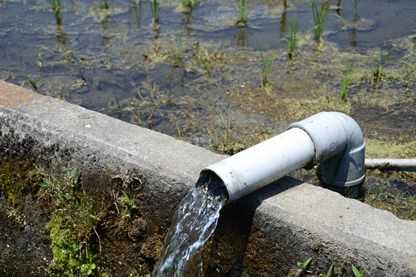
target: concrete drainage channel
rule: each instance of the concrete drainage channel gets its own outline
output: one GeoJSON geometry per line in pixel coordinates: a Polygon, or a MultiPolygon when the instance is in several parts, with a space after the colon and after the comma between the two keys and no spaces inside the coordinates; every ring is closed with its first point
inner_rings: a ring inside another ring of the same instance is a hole
{"type": "MultiPolygon", "coordinates": [[[[112,198],[107,195],[116,195],[115,188],[132,191],[130,197],[140,211],[135,211],[147,224],[140,235],[133,236],[130,228],[116,253],[110,249],[115,240],[109,230],[114,226],[100,226],[95,231],[99,234],[102,257],[95,270],[117,276],[130,274],[145,275],[157,259],[157,250],[160,246],[160,241],[169,226],[171,217],[181,198],[196,182],[202,169],[223,160],[222,156],[177,140],[53,98],[42,96],[19,87],[0,81],[0,149],[3,159],[22,160],[33,158],[36,164],[48,174],[60,176],[77,167],[84,190],[105,202],[108,197],[120,211],[121,206],[116,197],[112,198]]],[[[286,276],[292,270],[300,267],[296,264],[313,257],[310,267],[311,272],[326,274],[332,263],[338,276],[352,276],[351,266],[364,269],[367,276],[416,276],[416,222],[400,220],[388,212],[372,208],[356,200],[345,198],[337,193],[290,178],[285,177],[226,206],[222,211],[217,229],[203,251],[205,275],[246,275],[286,276]]],[[[0,264],[0,274],[15,275],[30,273],[41,275],[41,271],[33,272],[33,267],[48,268],[53,256],[46,230],[47,218],[40,207],[42,202],[36,197],[24,197],[25,207],[17,209],[23,219],[20,229],[15,220],[11,220],[9,205],[3,192],[0,198],[0,264]],[[9,264],[11,260],[25,259],[21,269],[9,264]],[[10,252],[13,247],[21,252],[10,252]],[[44,254],[40,260],[38,253],[44,254]]]]}

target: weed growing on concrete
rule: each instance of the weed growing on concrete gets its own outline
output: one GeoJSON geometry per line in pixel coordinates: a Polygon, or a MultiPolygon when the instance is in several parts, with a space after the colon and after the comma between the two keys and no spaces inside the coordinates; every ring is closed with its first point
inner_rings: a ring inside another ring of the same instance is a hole
{"type": "Polygon", "coordinates": [[[312,257],[310,257],[310,258],[303,262],[297,262],[298,266],[301,266],[301,270],[300,268],[297,274],[297,276],[306,276],[308,267],[310,266],[310,263],[312,259],[312,257]]]}
{"type": "MultiPolygon", "coordinates": [[[[314,273],[308,270],[309,266],[310,268],[310,263],[312,259],[312,257],[311,257],[303,262],[299,262],[296,264],[302,268],[298,269],[296,273],[292,272],[292,269],[291,272],[295,274],[293,275],[296,276],[312,276],[310,275],[314,273]]],[[[355,277],[363,277],[365,272],[366,268],[365,268],[360,272],[354,265],[350,265],[353,273],[355,277]]],[[[335,268],[335,273],[337,276],[342,274],[343,271],[346,270],[344,262],[343,261],[340,268],[335,268]]],[[[332,263],[329,269],[325,275],[327,277],[333,276],[332,271],[334,267],[332,263]]],[[[291,273],[289,273],[287,277],[291,277],[291,273]]],[[[323,274],[319,274],[319,276],[324,276],[323,274]]]]}
{"type": "Polygon", "coordinates": [[[315,29],[315,39],[318,43],[320,41],[322,33],[324,21],[324,19],[329,8],[329,5],[330,1],[325,1],[321,6],[318,10],[318,8],[315,3],[314,0],[310,0],[312,11],[313,20],[313,24],[315,29]]]}
{"type": "Polygon", "coordinates": [[[363,277],[364,275],[365,269],[367,268],[365,268],[360,272],[353,264],[352,266],[352,270],[355,277],[363,277]]]}
{"type": "Polygon", "coordinates": [[[2,158],[0,161],[0,192],[5,198],[9,206],[7,210],[8,215],[21,227],[24,227],[25,222],[19,212],[23,209],[25,195],[31,192],[35,194],[38,185],[41,181],[42,173],[39,169],[35,167],[33,158],[26,161],[17,161],[7,160],[2,158]]]}
{"type": "Polygon", "coordinates": [[[52,11],[55,16],[56,22],[56,24],[60,25],[62,22],[62,17],[63,17],[62,13],[63,3],[60,1],[62,0],[49,0],[49,1],[51,8],[52,11]]]}
{"type": "Polygon", "coordinates": [[[326,277],[330,277],[331,276],[332,268],[333,270],[333,265],[332,263],[326,275],[326,277]]]}
{"type": "Polygon", "coordinates": [[[98,251],[101,251],[101,244],[100,237],[97,231],[101,220],[101,214],[97,213],[85,194],[79,187],[76,169],[67,172],[63,180],[59,180],[53,175],[48,178],[44,179],[44,183],[40,185],[39,197],[45,201],[50,203],[52,212],[48,223],[47,228],[50,233],[52,250],[54,259],[48,269],[50,275],[89,275],[94,274],[98,260],[98,251]]]}

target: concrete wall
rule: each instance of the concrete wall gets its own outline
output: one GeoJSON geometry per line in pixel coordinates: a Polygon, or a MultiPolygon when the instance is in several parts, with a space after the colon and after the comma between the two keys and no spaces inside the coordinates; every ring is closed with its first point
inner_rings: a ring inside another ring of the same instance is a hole
{"type": "MultiPolygon", "coordinates": [[[[355,200],[345,198],[334,192],[286,177],[224,208],[216,231],[204,251],[204,271],[210,275],[238,274],[286,276],[291,269],[299,268],[296,263],[313,256],[311,270],[315,273],[326,273],[332,263],[341,275],[350,276],[352,264],[360,268],[366,267],[367,276],[416,276],[416,222],[400,220],[388,212],[375,209],[355,200]]],[[[149,200],[148,213],[165,214],[161,217],[168,226],[170,216],[187,189],[194,184],[202,168],[224,158],[219,155],[159,133],[132,125],[63,101],[40,95],[22,88],[0,81],[0,142],[1,152],[16,157],[34,156],[41,165],[51,172],[75,168],[100,168],[106,172],[125,174],[133,172],[145,181],[146,196],[149,200]]]]}

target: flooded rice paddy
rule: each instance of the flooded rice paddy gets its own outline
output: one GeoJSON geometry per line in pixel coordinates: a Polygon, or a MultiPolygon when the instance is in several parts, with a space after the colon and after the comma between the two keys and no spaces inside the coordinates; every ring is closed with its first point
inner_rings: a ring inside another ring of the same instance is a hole
{"type": "MultiPolygon", "coordinates": [[[[355,1],[351,0],[316,2],[317,10],[323,17],[321,39],[316,38],[311,1],[248,1],[246,12],[239,10],[237,1],[196,1],[194,8],[184,8],[183,1],[158,1],[155,15],[155,1],[75,1],[16,1],[0,0],[0,78],[11,83],[103,113],[137,125],[155,130],[221,153],[233,154],[283,131],[291,123],[322,111],[341,111],[353,117],[362,128],[367,144],[367,158],[416,158],[416,7],[413,0],[392,1],[380,0],[355,1]],[[60,14],[54,14],[51,4],[61,3],[60,14]],[[293,51],[289,50],[290,34],[295,44],[293,51]],[[292,37],[296,26],[296,38],[292,37]]],[[[376,205],[387,205],[391,211],[404,218],[415,217],[415,172],[367,171],[368,203],[372,203],[380,186],[387,181],[376,205]]],[[[313,172],[298,171],[294,176],[312,183],[316,182],[313,172]]]]}

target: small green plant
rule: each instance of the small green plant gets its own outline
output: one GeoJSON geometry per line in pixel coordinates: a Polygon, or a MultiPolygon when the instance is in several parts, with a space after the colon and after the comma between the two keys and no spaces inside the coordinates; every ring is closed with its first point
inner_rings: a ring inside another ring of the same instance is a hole
{"type": "Polygon", "coordinates": [[[333,270],[333,265],[332,263],[326,275],[326,277],[330,277],[331,276],[332,268],[333,270]]]}
{"type": "Polygon", "coordinates": [[[286,40],[287,41],[288,45],[288,56],[290,60],[292,60],[295,54],[294,52],[297,42],[298,38],[297,37],[298,19],[297,19],[296,15],[293,15],[292,19],[290,22],[290,29],[289,38],[284,40],[286,40]]]}
{"type": "Polygon", "coordinates": [[[376,57],[372,56],[372,64],[374,69],[373,73],[372,84],[373,85],[375,81],[376,87],[376,93],[378,90],[380,81],[383,74],[384,68],[385,67],[390,64],[396,61],[397,60],[389,60],[388,62],[388,59],[392,53],[399,44],[395,46],[380,60],[379,56],[376,57]]]}
{"type": "Polygon", "coordinates": [[[412,195],[411,193],[407,192],[408,196],[409,194],[409,199],[410,209],[409,207],[410,212],[408,218],[410,220],[416,220],[416,195],[412,195]]]}
{"type": "Polygon", "coordinates": [[[371,205],[372,206],[374,206],[381,194],[384,186],[389,182],[391,178],[390,178],[384,182],[380,187],[378,190],[377,194],[374,200],[371,205]]]}
{"type": "Polygon", "coordinates": [[[407,65],[408,67],[406,74],[403,75],[403,79],[406,80],[414,76],[416,71],[416,64],[414,65],[411,64],[405,61],[401,60],[401,62],[407,65]]]}
{"type": "Polygon", "coordinates": [[[76,169],[67,172],[63,180],[59,180],[51,174],[50,178],[44,179],[44,183],[40,185],[39,197],[44,201],[50,205],[51,213],[50,220],[47,224],[47,228],[50,233],[52,250],[54,259],[48,269],[50,275],[56,275],[64,274],[75,275],[90,275],[94,273],[98,259],[98,252],[101,248],[100,236],[98,234],[97,229],[101,220],[101,214],[96,212],[85,193],[80,190],[76,169]]]}
{"type": "Polygon", "coordinates": [[[128,207],[128,212],[127,212],[121,217],[126,218],[128,218],[132,223],[133,221],[132,214],[132,210],[136,209],[137,208],[132,202],[126,193],[122,190],[121,190],[123,194],[123,197],[119,200],[123,203],[128,207]]]}
{"type": "Polygon", "coordinates": [[[155,23],[159,23],[159,5],[158,0],[149,0],[150,8],[152,15],[154,24],[155,23]]]}
{"type": "Polygon", "coordinates": [[[277,56],[276,56],[274,52],[267,54],[266,59],[264,59],[262,63],[261,80],[261,86],[263,89],[268,87],[269,88],[271,87],[271,83],[269,77],[271,73],[272,73],[274,69],[273,67],[273,63],[277,56]]]}
{"type": "Polygon", "coordinates": [[[108,0],[100,0],[100,4],[101,8],[106,9],[110,8],[109,7],[108,2],[108,0]]]}
{"type": "Polygon", "coordinates": [[[340,96],[340,100],[344,102],[348,101],[347,100],[347,91],[353,79],[353,75],[358,68],[367,60],[367,58],[362,61],[355,67],[354,67],[352,62],[350,62],[347,58],[343,74],[342,76],[339,75],[341,91],[340,96]]]}
{"type": "Polygon", "coordinates": [[[169,50],[168,53],[169,58],[173,61],[174,65],[179,67],[184,65],[183,58],[184,60],[184,46],[182,40],[182,36],[183,28],[182,28],[176,32],[176,41],[175,41],[168,39],[169,45],[167,46],[169,50]]]}
{"type": "Polygon", "coordinates": [[[121,190],[123,194],[123,197],[121,199],[122,202],[126,204],[126,205],[132,209],[135,209],[136,207],[132,202],[126,193],[122,190],[121,190]]]}
{"type": "Polygon", "coordinates": [[[181,0],[181,1],[183,8],[187,9],[191,9],[195,7],[199,2],[201,0],[181,0]]]}
{"type": "Polygon", "coordinates": [[[211,105],[214,110],[220,121],[220,126],[216,128],[211,129],[207,129],[208,134],[210,135],[211,143],[214,149],[215,150],[221,153],[231,155],[235,154],[243,150],[248,147],[247,142],[244,138],[239,137],[238,130],[232,123],[229,117],[225,118],[221,112],[211,103],[211,105]]]}
{"type": "Polygon", "coordinates": [[[237,21],[236,24],[237,25],[243,26],[245,25],[250,11],[249,2],[248,0],[236,0],[238,1],[237,4],[238,16],[239,16],[237,21]]]}
{"type": "Polygon", "coordinates": [[[56,24],[60,25],[62,22],[62,16],[63,18],[62,11],[63,5],[61,1],[62,0],[49,0],[49,1],[51,8],[52,11],[55,16],[56,22],[56,24]]]}
{"type": "Polygon", "coordinates": [[[43,64],[41,56],[41,54],[39,51],[37,58],[38,56],[38,63],[40,72],[42,72],[43,68],[43,64]]]}
{"type": "Polygon", "coordinates": [[[340,100],[346,102],[347,100],[347,90],[352,81],[353,67],[352,63],[349,62],[347,58],[347,60],[345,66],[344,73],[342,81],[340,80],[341,87],[340,100]]]}
{"type": "Polygon", "coordinates": [[[302,276],[306,276],[307,270],[312,259],[312,257],[310,257],[310,258],[303,262],[297,262],[298,266],[302,266],[301,267],[297,273],[297,275],[301,274],[302,276]]]}
{"type": "Polygon", "coordinates": [[[363,272],[360,272],[353,264],[352,266],[352,270],[355,277],[362,277],[364,276],[365,268],[361,271],[363,272]]]}
{"type": "MultiPolygon", "coordinates": [[[[164,102],[164,100],[157,100],[160,98],[156,94],[156,84],[151,82],[149,75],[148,69],[146,66],[147,81],[142,83],[144,88],[149,91],[150,95],[149,94],[149,99],[144,97],[143,96],[140,89],[132,79],[130,83],[136,90],[141,102],[138,103],[139,107],[136,102],[132,102],[133,108],[133,112],[137,117],[140,125],[141,118],[139,106],[149,112],[149,116],[147,118],[147,122],[149,125],[149,127],[153,125],[153,118],[156,111],[164,102]]],[[[167,102],[171,101],[168,97],[167,102]]]]}
{"type": "MultiPolygon", "coordinates": [[[[211,103],[211,105],[220,120],[221,124],[222,124],[222,128],[215,128],[214,132],[208,129],[208,132],[210,136],[212,146],[213,146],[214,150],[217,150],[224,151],[231,142],[232,136],[232,131],[231,124],[229,119],[225,120],[223,116],[219,110],[211,103]]],[[[225,152],[229,152],[226,149],[225,152]]]]}
{"type": "Polygon", "coordinates": [[[329,2],[331,1],[326,1],[322,4],[320,8],[317,7],[314,1],[315,0],[310,0],[311,5],[312,9],[313,23],[315,30],[315,40],[320,43],[323,28],[324,20],[327,12],[329,8],[329,2]]]}
{"type": "Polygon", "coordinates": [[[350,9],[354,14],[354,22],[356,22],[359,17],[358,14],[358,9],[360,2],[360,0],[351,0],[351,5],[350,9]]]}

